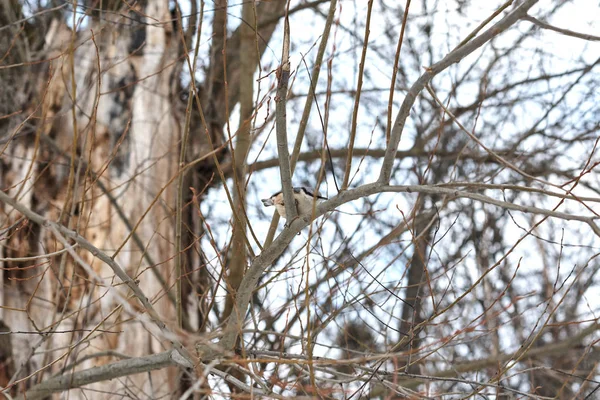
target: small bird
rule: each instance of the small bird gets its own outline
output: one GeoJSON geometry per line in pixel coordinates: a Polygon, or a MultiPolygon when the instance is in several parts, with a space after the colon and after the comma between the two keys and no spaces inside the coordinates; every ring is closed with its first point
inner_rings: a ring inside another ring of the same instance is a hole
{"type": "MultiPolygon", "coordinates": [[[[312,189],[305,187],[294,187],[293,192],[298,212],[298,216],[303,217],[311,215],[313,210],[313,203],[316,197],[317,205],[319,201],[327,200],[327,198],[322,196],[317,192],[312,189]]],[[[282,191],[279,191],[271,196],[270,198],[261,200],[265,207],[275,206],[281,217],[286,218],[286,211],[284,203],[284,196],[282,191]]]]}

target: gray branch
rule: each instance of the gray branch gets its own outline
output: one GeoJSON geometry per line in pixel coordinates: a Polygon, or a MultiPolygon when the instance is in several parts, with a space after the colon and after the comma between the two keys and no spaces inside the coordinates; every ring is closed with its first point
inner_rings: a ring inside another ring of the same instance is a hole
{"type": "Polygon", "coordinates": [[[479,36],[452,51],[441,60],[430,67],[426,68],[426,70],[412,86],[406,95],[395,120],[391,133],[389,145],[388,145],[378,180],[378,182],[386,184],[390,181],[393,164],[405,124],[418,95],[422,92],[426,85],[438,74],[450,66],[459,62],[468,55],[507,29],[519,20],[525,17],[528,10],[539,0],[526,0],[525,2],[503,18],[479,36]]]}
{"type": "MultiPolygon", "coordinates": [[[[223,332],[223,336],[219,344],[220,349],[198,344],[197,349],[200,356],[204,361],[210,360],[222,353],[233,348],[237,335],[241,331],[245,314],[253,292],[258,281],[265,271],[285,250],[299,231],[306,227],[310,222],[308,217],[296,219],[289,228],[284,230],[269,247],[264,250],[252,263],[241,283],[237,295],[235,308],[237,312],[232,314],[227,321],[223,332]]],[[[319,205],[316,210],[316,218],[348,202],[364,197],[383,192],[397,192],[437,194],[469,199],[512,210],[566,220],[576,220],[588,224],[594,233],[600,237],[600,229],[596,223],[594,217],[582,216],[544,209],[537,207],[520,205],[495,199],[486,195],[432,185],[403,185],[391,186],[376,182],[343,192],[331,199],[319,205]]]]}
{"type": "Polygon", "coordinates": [[[187,363],[178,360],[182,360],[181,355],[174,350],[168,351],[148,356],[128,359],[76,372],[53,377],[34,386],[23,395],[16,397],[19,400],[34,400],[46,398],[53,393],[56,393],[71,389],[77,388],[94,383],[113,379],[129,375],[156,370],[171,366],[181,366],[188,367],[187,363]]]}
{"type": "MultiPolygon", "coordinates": [[[[254,260],[243,279],[237,294],[235,312],[228,318],[220,344],[201,344],[196,346],[203,361],[212,360],[232,349],[243,324],[245,315],[250,299],[258,281],[265,271],[285,250],[300,230],[307,226],[310,222],[308,217],[296,219],[289,228],[284,230],[280,236],[254,260]]],[[[317,217],[329,212],[346,203],[378,193],[395,192],[438,194],[473,200],[512,210],[566,220],[575,220],[587,223],[596,234],[600,237],[600,230],[596,224],[594,217],[583,216],[506,202],[482,194],[433,185],[405,185],[390,186],[376,182],[343,192],[318,206],[316,212],[317,217]]],[[[172,349],[166,352],[144,357],[130,359],[53,378],[35,386],[26,393],[28,399],[41,399],[52,393],[83,386],[92,383],[114,378],[176,365],[192,367],[185,354],[172,349]]],[[[42,225],[49,226],[74,240],[104,262],[113,267],[115,262],[75,232],[57,223],[49,221],[15,201],[0,190],[0,200],[12,206],[34,222],[42,225]]],[[[120,267],[114,272],[120,276],[125,273],[120,267]]],[[[147,300],[136,285],[138,292],[147,303],[147,300]]],[[[156,321],[161,325],[163,321],[156,321]]]]}
{"type": "Polygon", "coordinates": [[[297,217],[297,209],[295,205],[291,175],[291,170],[287,136],[287,126],[286,109],[288,84],[290,73],[289,51],[290,45],[290,32],[288,16],[286,15],[285,19],[282,58],[282,64],[278,71],[279,78],[276,96],[276,136],[282,189],[284,197],[284,202],[286,209],[286,219],[290,221],[297,217]]]}
{"type": "Polygon", "coordinates": [[[0,201],[9,205],[35,223],[41,226],[58,231],[67,238],[72,239],[81,246],[110,267],[120,280],[124,282],[143,306],[152,320],[172,343],[174,347],[180,351],[193,366],[194,358],[176,338],[168,328],[154,308],[152,304],[137,284],[113,258],[101,251],[85,238],[75,231],[70,229],[59,223],[51,221],[36,213],[12,198],[4,192],[0,190],[0,201]]]}
{"type": "Polygon", "coordinates": [[[523,19],[532,23],[540,27],[540,28],[550,30],[569,36],[590,41],[600,41],[600,37],[589,34],[577,32],[557,27],[549,24],[527,14],[523,19]]]}

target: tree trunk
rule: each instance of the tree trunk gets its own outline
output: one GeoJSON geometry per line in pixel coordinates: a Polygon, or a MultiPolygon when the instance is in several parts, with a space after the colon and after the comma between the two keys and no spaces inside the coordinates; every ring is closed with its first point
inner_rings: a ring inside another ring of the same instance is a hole
{"type": "MultiPolygon", "coordinates": [[[[176,298],[181,298],[184,329],[205,331],[208,315],[207,298],[211,285],[205,269],[206,261],[197,241],[204,228],[199,206],[204,189],[219,183],[215,162],[225,157],[223,129],[226,119],[225,104],[232,108],[241,96],[248,98],[242,117],[247,131],[252,110],[252,77],[257,64],[256,56],[247,57],[252,69],[245,72],[250,89],[249,95],[238,88],[240,77],[240,27],[228,37],[227,54],[228,87],[224,82],[223,46],[226,8],[215,13],[214,37],[206,82],[196,83],[205,121],[195,100],[187,111],[182,99],[181,74],[187,68],[182,37],[186,38],[188,52],[195,25],[183,33],[175,10],[169,10],[167,1],[147,0],[128,10],[117,3],[105,4],[102,10],[94,9],[85,27],[74,34],[58,11],[42,21],[53,21],[39,45],[40,59],[52,61],[28,68],[30,75],[22,78],[14,69],[3,69],[2,82],[16,81],[14,95],[3,103],[2,116],[24,107],[23,118],[0,121],[9,134],[6,140],[0,182],[13,198],[52,221],[60,221],[112,256],[139,285],[167,324],[177,325],[175,309],[176,298]],[[179,159],[186,121],[186,111],[190,115],[186,162],[196,161],[193,169],[187,169],[181,185],[183,204],[182,216],[181,259],[176,258],[176,220],[177,176],[181,166],[179,159]],[[181,263],[182,290],[176,292],[176,259],[181,263]],[[216,149],[214,157],[205,157],[216,149]]],[[[127,291],[114,280],[112,270],[85,251],[74,250],[93,270],[92,277],[65,253],[40,260],[3,262],[2,319],[10,322],[10,331],[43,331],[56,330],[72,332],[40,338],[36,336],[13,338],[14,366],[23,366],[13,382],[58,359],[51,369],[39,372],[39,379],[100,350],[133,357],[163,351],[170,343],[152,333],[120,304],[127,291]],[[42,356],[32,356],[32,350],[59,348],[42,356]],[[68,347],[81,340],[88,341],[89,346],[68,347]]],[[[8,246],[0,248],[1,257],[31,256],[65,249],[52,232],[24,220],[16,211],[3,204],[3,213],[14,226],[6,232],[8,246]]],[[[126,391],[131,395],[167,396],[180,390],[176,369],[167,369],[131,376],[124,385],[108,382],[89,386],[110,396],[126,391]]],[[[260,9],[258,51],[263,54],[284,4],[266,4],[260,9]]],[[[1,42],[3,53],[10,54],[9,65],[28,61],[27,47],[10,50],[11,41],[1,42]]],[[[113,356],[91,358],[77,364],[77,368],[86,368],[120,359],[113,356]]],[[[242,189],[246,149],[239,143],[241,158],[235,165],[242,189]]],[[[18,20],[22,11],[5,8],[3,25],[18,20]]],[[[243,189],[234,199],[239,206],[244,203],[243,189]]],[[[249,29],[253,50],[257,47],[253,29],[249,29]]],[[[246,257],[237,257],[233,265],[244,265],[246,257]]],[[[79,13],[71,26],[80,26],[79,13]]],[[[12,35],[20,34],[16,25],[12,35]]]]}

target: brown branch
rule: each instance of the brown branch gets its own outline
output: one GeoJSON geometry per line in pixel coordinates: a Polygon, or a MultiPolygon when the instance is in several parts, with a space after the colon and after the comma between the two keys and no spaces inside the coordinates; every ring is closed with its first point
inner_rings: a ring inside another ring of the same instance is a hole
{"type": "Polygon", "coordinates": [[[1,201],[11,206],[36,224],[58,232],[66,238],[73,240],[96,257],[109,266],[118,277],[128,286],[144,308],[152,320],[171,342],[176,349],[187,359],[190,364],[194,365],[194,358],[176,338],[176,336],[168,328],[154,308],[152,304],[137,284],[121,267],[112,257],[101,251],[85,238],[75,231],[67,228],[61,224],[51,221],[36,213],[15,200],[2,191],[0,191],[0,201],[1,201]]]}
{"type": "Polygon", "coordinates": [[[392,123],[392,109],[396,83],[396,79],[398,71],[398,67],[401,50],[410,6],[411,0],[407,0],[402,21],[402,25],[399,37],[393,65],[392,74],[389,93],[388,103],[386,131],[386,144],[389,143],[392,123]]]}
{"type": "Polygon", "coordinates": [[[368,5],[366,22],[364,38],[360,64],[359,65],[358,79],[351,125],[351,130],[348,145],[348,152],[346,160],[346,166],[342,184],[341,190],[346,190],[349,183],[352,165],[353,151],[355,140],[358,121],[358,114],[365,67],[365,62],[368,46],[368,42],[370,31],[371,16],[373,4],[373,0],[369,0],[368,5]]]}
{"type": "Polygon", "coordinates": [[[232,152],[232,159],[234,164],[233,175],[235,188],[234,195],[234,205],[244,217],[234,222],[231,247],[228,264],[229,268],[226,278],[228,292],[226,298],[225,307],[221,316],[224,320],[230,315],[233,308],[234,298],[247,266],[248,253],[244,239],[245,232],[249,223],[246,212],[246,191],[247,157],[251,142],[251,129],[253,110],[253,97],[254,73],[258,64],[258,55],[255,34],[256,21],[254,20],[255,10],[255,1],[244,2],[242,9],[242,17],[245,22],[241,27],[241,48],[245,49],[239,55],[241,73],[240,74],[239,104],[240,104],[239,128],[236,138],[235,148],[232,152]]]}

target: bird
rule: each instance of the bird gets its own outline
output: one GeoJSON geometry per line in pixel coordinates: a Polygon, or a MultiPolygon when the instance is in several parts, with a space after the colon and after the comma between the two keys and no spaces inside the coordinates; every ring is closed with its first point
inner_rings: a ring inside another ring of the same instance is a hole
{"type": "MultiPolygon", "coordinates": [[[[315,197],[317,202],[327,200],[327,198],[322,196],[313,189],[306,187],[293,187],[293,194],[297,208],[299,217],[311,216],[315,199],[315,197]]],[[[280,216],[287,219],[283,192],[279,191],[271,196],[267,199],[260,199],[265,207],[274,206],[278,212],[280,216]]]]}

